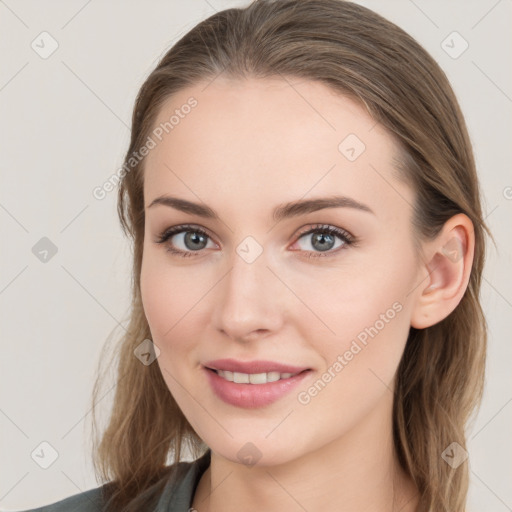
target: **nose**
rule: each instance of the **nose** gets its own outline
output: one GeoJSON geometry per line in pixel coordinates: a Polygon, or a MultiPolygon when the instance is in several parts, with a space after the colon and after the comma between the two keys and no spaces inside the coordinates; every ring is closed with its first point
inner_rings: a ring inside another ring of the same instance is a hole
{"type": "Polygon", "coordinates": [[[275,271],[270,269],[263,252],[255,261],[249,263],[235,253],[231,260],[232,264],[231,268],[218,285],[212,320],[214,328],[235,341],[244,341],[267,336],[281,328],[285,314],[284,310],[286,289],[276,276],[275,271]]]}

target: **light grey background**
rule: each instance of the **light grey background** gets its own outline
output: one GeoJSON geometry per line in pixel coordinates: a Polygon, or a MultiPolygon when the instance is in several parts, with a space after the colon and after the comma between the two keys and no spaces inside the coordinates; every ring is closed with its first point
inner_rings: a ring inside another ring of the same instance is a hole
{"type": "MultiPolygon", "coordinates": [[[[247,3],[215,0],[133,2],[124,0],[56,1],[0,0],[1,65],[0,70],[1,175],[0,190],[1,255],[0,266],[1,349],[0,364],[0,510],[11,510],[39,506],[97,486],[90,461],[89,402],[99,350],[114,327],[126,325],[130,284],[130,251],[117,223],[115,191],[100,202],[91,193],[119,168],[128,143],[130,118],[135,96],[144,79],[170,45],[201,20],[218,10],[247,3]],[[31,250],[42,237],[48,237],[59,251],[44,263],[31,250]],[[42,442],[48,442],[59,454],[49,469],[42,469],[31,456],[42,464],[52,453],[42,442]],[[59,46],[46,60],[37,54],[51,49],[51,39],[42,32],[47,31],[59,46]]],[[[498,250],[490,249],[483,283],[482,298],[490,328],[488,371],[484,403],[469,434],[471,481],[468,511],[512,511],[512,452],[511,319],[512,315],[511,254],[510,224],[512,209],[511,140],[512,82],[511,0],[451,1],[402,0],[390,1],[359,1],[406,29],[436,58],[452,82],[468,123],[485,198],[486,218],[498,241],[498,250]],[[465,42],[452,32],[457,31],[470,47],[455,59],[465,42]]],[[[101,399],[107,407],[114,390],[101,399]]]]}

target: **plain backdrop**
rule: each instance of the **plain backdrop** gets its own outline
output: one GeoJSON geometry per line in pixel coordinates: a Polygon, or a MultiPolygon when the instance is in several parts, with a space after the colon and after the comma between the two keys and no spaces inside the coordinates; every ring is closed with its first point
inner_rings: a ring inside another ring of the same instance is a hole
{"type": "MultiPolygon", "coordinates": [[[[131,252],[118,224],[115,191],[98,201],[91,193],[120,167],[127,147],[132,108],[138,89],[164,52],[193,26],[216,11],[248,2],[211,0],[164,1],[88,0],[54,1],[0,0],[1,65],[0,70],[1,179],[0,186],[1,258],[0,265],[1,352],[0,357],[0,510],[16,510],[47,504],[98,485],[92,469],[90,453],[89,410],[94,374],[102,346],[115,326],[126,325],[129,300],[131,252]]],[[[497,251],[490,246],[481,295],[490,329],[486,390],[483,404],[469,435],[471,482],[468,511],[504,512],[512,510],[512,404],[510,331],[512,327],[511,244],[510,229],[512,209],[511,141],[512,99],[512,0],[449,1],[439,0],[360,1],[408,31],[435,57],[450,79],[466,117],[474,147],[485,200],[486,219],[497,240],[497,251]]],[[[101,397],[107,405],[113,390],[101,397]]]]}

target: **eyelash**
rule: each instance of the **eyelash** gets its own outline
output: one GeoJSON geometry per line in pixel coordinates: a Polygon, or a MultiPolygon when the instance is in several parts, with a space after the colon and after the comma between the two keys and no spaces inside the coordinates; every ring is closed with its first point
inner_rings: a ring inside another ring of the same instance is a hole
{"type": "MultiPolygon", "coordinates": [[[[319,232],[324,234],[335,235],[343,241],[344,245],[333,251],[327,251],[324,255],[320,252],[306,251],[300,251],[308,254],[307,258],[328,257],[334,255],[345,247],[358,245],[355,237],[345,230],[328,225],[317,225],[298,234],[297,240],[307,235],[319,232]]],[[[202,229],[192,225],[179,225],[165,230],[160,234],[155,242],[159,244],[165,244],[173,235],[185,232],[191,232],[199,234],[211,240],[211,237],[202,229]]],[[[165,249],[173,255],[184,257],[195,257],[197,252],[198,253],[203,251],[186,251],[178,250],[170,246],[165,249]]]]}

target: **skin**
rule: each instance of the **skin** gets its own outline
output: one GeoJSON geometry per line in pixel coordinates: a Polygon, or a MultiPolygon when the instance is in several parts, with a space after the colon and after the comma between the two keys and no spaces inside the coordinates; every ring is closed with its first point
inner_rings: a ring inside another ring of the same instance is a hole
{"type": "Polygon", "coordinates": [[[155,125],[165,121],[193,95],[199,103],[147,156],[144,180],[146,218],[141,283],[144,310],[160,354],[157,360],[168,388],[193,428],[212,450],[211,465],[201,478],[192,505],[198,512],[262,511],[413,511],[417,505],[417,490],[397,463],[392,440],[393,380],[412,325],[420,329],[438,322],[456,307],[468,283],[473,251],[472,224],[465,215],[453,216],[436,239],[423,243],[421,259],[413,247],[412,208],[415,192],[396,177],[392,162],[398,151],[394,141],[359,105],[318,82],[276,79],[229,80],[222,77],[190,87],[165,101],[155,125]],[[314,369],[296,389],[269,406],[244,410],[217,399],[203,373],[202,363],[225,356],[243,360],[270,359],[314,369]],[[402,308],[307,405],[298,402],[298,394],[309,389],[350,347],[353,340],[398,301],[402,308]],[[347,207],[326,209],[275,222],[271,213],[276,206],[291,201],[324,197],[340,193],[370,207],[373,213],[347,207]],[[188,258],[168,253],[165,246],[192,252],[181,233],[162,245],[155,242],[164,229],[187,222],[208,232],[208,245],[188,258]],[[329,256],[314,247],[313,236],[300,234],[318,223],[345,229],[357,239],[357,244],[342,246],[339,238],[329,256]],[[207,219],[163,205],[149,206],[155,198],[166,194],[208,205],[219,214],[220,220],[207,219]],[[352,163],[337,148],[347,134],[355,134],[367,147],[352,163]],[[254,238],[264,251],[253,263],[247,263],[235,250],[248,235],[254,238]],[[236,455],[247,442],[253,443],[262,455],[253,466],[245,466],[236,455]],[[448,259],[443,248],[450,242],[462,257],[448,259]]]}

